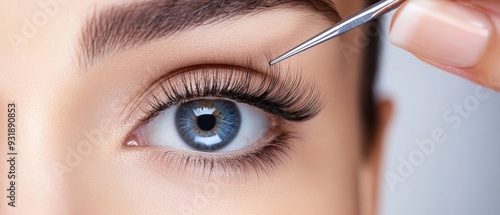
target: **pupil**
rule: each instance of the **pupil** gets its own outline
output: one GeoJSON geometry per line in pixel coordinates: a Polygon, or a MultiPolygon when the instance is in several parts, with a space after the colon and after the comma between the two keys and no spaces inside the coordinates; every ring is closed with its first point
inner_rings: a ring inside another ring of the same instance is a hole
{"type": "Polygon", "coordinates": [[[199,128],[204,131],[208,131],[212,130],[215,126],[216,122],[216,118],[214,115],[208,114],[204,114],[206,115],[201,115],[197,117],[197,123],[199,128]]]}

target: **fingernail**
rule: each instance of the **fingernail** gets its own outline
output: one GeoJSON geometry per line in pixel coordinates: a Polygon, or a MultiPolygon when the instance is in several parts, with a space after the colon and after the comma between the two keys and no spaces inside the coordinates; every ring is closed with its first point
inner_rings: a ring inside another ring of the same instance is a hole
{"type": "Polygon", "coordinates": [[[477,65],[481,58],[485,53],[492,34],[492,25],[487,16],[471,8],[449,1],[423,0],[412,0],[407,3],[397,17],[394,22],[391,29],[390,38],[393,44],[413,53],[438,63],[456,67],[468,68],[477,65]]]}

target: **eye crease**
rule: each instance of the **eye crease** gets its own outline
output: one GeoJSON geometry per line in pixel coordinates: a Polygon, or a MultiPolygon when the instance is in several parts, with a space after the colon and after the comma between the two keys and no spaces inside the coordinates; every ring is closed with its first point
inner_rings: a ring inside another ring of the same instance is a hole
{"type": "Polygon", "coordinates": [[[290,69],[284,70],[280,67],[270,68],[249,63],[246,67],[227,65],[209,65],[193,66],[169,73],[157,81],[148,89],[132,115],[138,115],[141,122],[125,142],[126,147],[138,148],[148,147],[154,153],[149,155],[157,158],[159,163],[169,166],[173,164],[213,171],[217,170],[227,174],[244,172],[250,169],[267,172],[278,165],[283,157],[287,157],[293,147],[292,140],[298,136],[292,122],[299,123],[313,118],[321,110],[321,96],[318,89],[308,81],[300,76],[298,72],[290,69]],[[266,68],[266,70],[255,70],[249,68],[266,68]]]}

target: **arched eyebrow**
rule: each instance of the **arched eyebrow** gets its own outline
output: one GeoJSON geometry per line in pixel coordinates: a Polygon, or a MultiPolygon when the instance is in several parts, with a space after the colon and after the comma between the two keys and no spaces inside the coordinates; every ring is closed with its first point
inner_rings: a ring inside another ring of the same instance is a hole
{"type": "Polygon", "coordinates": [[[324,15],[328,19],[335,23],[341,20],[339,14],[331,0],[245,0],[241,1],[229,0],[149,0],[147,1],[140,1],[123,5],[114,5],[95,11],[84,23],[79,41],[80,45],[79,60],[80,64],[87,66],[91,65],[98,59],[109,53],[137,46],[159,38],[163,38],[180,31],[203,25],[219,22],[251,13],[278,8],[279,6],[307,8],[324,15]]]}

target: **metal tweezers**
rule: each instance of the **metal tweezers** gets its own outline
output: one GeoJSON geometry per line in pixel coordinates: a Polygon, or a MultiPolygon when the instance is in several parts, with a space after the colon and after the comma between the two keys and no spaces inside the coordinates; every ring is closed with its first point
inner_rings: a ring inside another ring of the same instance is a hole
{"type": "Polygon", "coordinates": [[[379,17],[395,9],[407,0],[383,0],[355,14],[338,23],[329,29],[317,35],[282,55],[273,60],[268,63],[271,65],[273,65],[288,58],[331,39],[349,31],[363,24],[379,17]]]}

